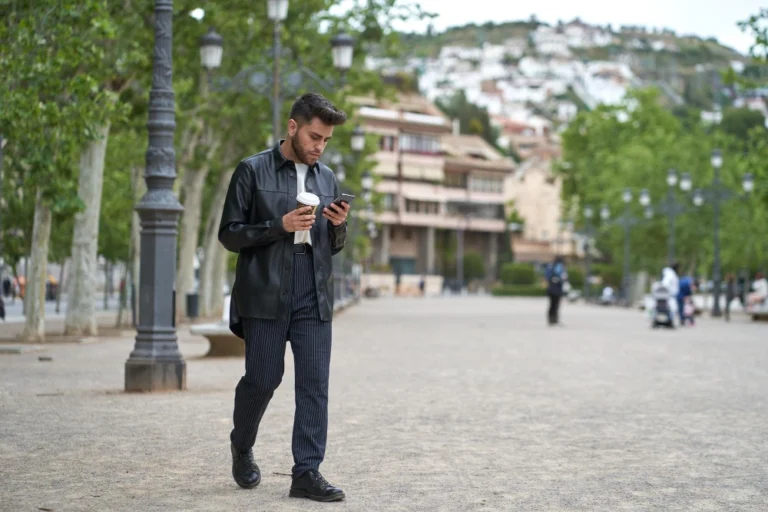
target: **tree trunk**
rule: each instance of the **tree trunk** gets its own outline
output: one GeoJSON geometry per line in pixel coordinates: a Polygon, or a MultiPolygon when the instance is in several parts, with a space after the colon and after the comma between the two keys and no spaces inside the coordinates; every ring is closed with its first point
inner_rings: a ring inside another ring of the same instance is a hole
{"type": "Polygon", "coordinates": [[[176,285],[176,312],[177,320],[186,316],[185,308],[186,304],[186,294],[194,291],[194,261],[198,245],[203,191],[208,170],[195,170],[187,169],[185,175],[185,182],[183,188],[183,210],[179,235],[178,271],[176,285]]]}
{"type": "MultiPolygon", "coordinates": [[[[134,321],[134,327],[138,326],[139,296],[140,247],[140,232],[141,228],[139,215],[134,210],[132,218],[131,241],[131,252],[128,264],[131,268],[130,275],[130,282],[131,290],[128,290],[129,297],[133,297],[131,303],[131,307],[133,312],[132,321],[134,321]]],[[[141,168],[136,167],[132,169],[132,188],[134,204],[138,203],[140,198],[146,189],[146,183],[141,178],[141,168]]]]}
{"type": "Polygon", "coordinates": [[[26,321],[24,330],[21,337],[24,342],[42,342],[45,338],[45,287],[47,279],[47,263],[52,220],[52,213],[50,208],[44,204],[41,191],[38,190],[35,207],[31,248],[31,260],[26,283],[25,297],[26,311],[26,321]]]}
{"type": "Polygon", "coordinates": [[[69,277],[67,311],[65,321],[65,334],[86,335],[97,335],[97,328],[94,299],[96,291],[96,284],[99,222],[107,141],[109,133],[109,122],[96,128],[97,136],[83,151],[80,158],[80,171],[78,195],[85,204],[85,209],[76,215],[72,247],[72,253],[69,277]]]}
{"type": "Polygon", "coordinates": [[[228,279],[228,266],[229,252],[220,244],[218,244],[215,253],[215,264],[213,276],[213,282],[215,287],[213,291],[211,305],[211,314],[220,318],[223,312],[224,300],[224,296],[222,292],[222,286],[228,279]]]}
{"type": "Polygon", "coordinates": [[[116,322],[115,327],[118,328],[121,326],[122,322],[123,314],[126,308],[127,302],[127,295],[129,286],[128,282],[129,266],[130,265],[126,264],[123,270],[123,275],[119,288],[118,286],[119,296],[119,302],[118,313],[116,322]]]}
{"type": "Polygon", "coordinates": [[[64,282],[65,284],[65,277],[66,259],[61,264],[58,284],[56,292],[56,306],[55,310],[57,314],[60,312],[60,301],[62,293],[64,282]]]}
{"type": "Polygon", "coordinates": [[[200,294],[201,316],[206,317],[214,314],[214,297],[221,294],[221,287],[223,283],[221,280],[215,280],[217,265],[217,251],[221,248],[218,238],[218,232],[225,199],[231,177],[234,172],[230,171],[221,174],[208,217],[204,242],[204,255],[200,275],[200,294]]]}
{"type": "Polygon", "coordinates": [[[111,282],[111,272],[110,270],[111,266],[110,262],[105,260],[104,269],[104,277],[105,275],[103,294],[103,307],[104,311],[108,311],[108,302],[110,294],[111,282]]]}

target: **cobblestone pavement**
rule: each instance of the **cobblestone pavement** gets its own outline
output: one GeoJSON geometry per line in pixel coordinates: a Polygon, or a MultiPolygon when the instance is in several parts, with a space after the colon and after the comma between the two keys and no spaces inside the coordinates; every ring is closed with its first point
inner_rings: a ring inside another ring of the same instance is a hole
{"type": "Polygon", "coordinates": [[[288,498],[293,410],[293,376],[290,349],[284,379],[265,416],[255,452],[265,478],[257,490],[240,490],[231,479],[228,440],[235,386],[243,370],[242,359],[203,359],[208,343],[181,330],[180,343],[188,364],[188,391],[180,393],[123,394],[124,363],[134,343],[130,337],[89,344],[56,344],[45,352],[0,356],[0,511],[321,511],[477,511],[768,510],[768,326],[740,319],[730,324],[702,318],[695,327],[672,331],[652,331],[641,312],[567,304],[563,308],[564,327],[545,327],[545,303],[537,299],[452,298],[371,300],[342,313],[336,320],[331,379],[329,446],[322,473],[348,493],[345,503],[322,504],[288,498]],[[52,357],[52,361],[39,361],[41,353],[52,357]]]}

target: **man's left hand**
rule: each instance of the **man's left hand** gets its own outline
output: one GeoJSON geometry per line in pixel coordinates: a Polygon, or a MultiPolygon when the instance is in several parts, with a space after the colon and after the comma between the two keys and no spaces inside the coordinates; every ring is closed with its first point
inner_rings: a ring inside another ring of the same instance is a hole
{"type": "Polygon", "coordinates": [[[323,216],[327,219],[331,221],[333,225],[338,227],[346,221],[348,213],[350,209],[350,205],[345,202],[341,202],[341,206],[333,203],[323,209],[323,216]]]}

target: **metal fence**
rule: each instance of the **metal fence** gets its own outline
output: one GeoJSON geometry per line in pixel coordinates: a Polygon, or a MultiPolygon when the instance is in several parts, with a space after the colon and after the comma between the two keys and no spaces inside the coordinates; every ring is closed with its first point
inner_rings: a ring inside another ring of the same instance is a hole
{"type": "Polygon", "coordinates": [[[361,269],[360,265],[349,262],[337,255],[334,259],[333,281],[334,287],[334,310],[338,311],[347,307],[359,301],[361,296],[361,269]]]}

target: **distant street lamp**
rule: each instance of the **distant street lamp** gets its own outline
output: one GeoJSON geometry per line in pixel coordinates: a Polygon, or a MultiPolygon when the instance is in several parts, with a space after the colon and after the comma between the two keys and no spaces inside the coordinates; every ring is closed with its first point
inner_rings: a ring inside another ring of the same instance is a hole
{"type": "MultiPolygon", "coordinates": [[[[263,63],[250,66],[242,70],[234,78],[219,80],[215,88],[219,90],[241,90],[250,89],[260,94],[270,96],[272,108],[272,129],[271,144],[279,142],[282,126],[281,111],[284,89],[288,89],[292,94],[301,90],[304,75],[309,77],[326,91],[336,90],[345,83],[346,72],[352,67],[355,39],[345,33],[339,34],[331,39],[331,46],[333,65],[340,75],[339,81],[329,81],[320,77],[309,68],[302,65],[299,55],[290,59],[297,70],[286,74],[284,84],[281,75],[281,59],[286,56],[294,57],[290,49],[281,46],[281,31],[283,21],[287,18],[288,8],[288,0],[267,0],[267,11],[269,20],[273,23],[273,44],[269,54],[272,61],[272,72],[270,77],[263,71],[267,66],[263,63]]],[[[210,83],[212,71],[220,66],[223,52],[223,38],[211,27],[206,35],[201,38],[201,64],[208,71],[210,83]]]]}
{"type": "Polygon", "coordinates": [[[335,68],[341,72],[341,79],[343,85],[345,74],[351,67],[353,59],[353,52],[355,41],[351,36],[345,33],[341,33],[331,39],[333,64],[335,68]]]}
{"type": "MultiPolygon", "coordinates": [[[[4,236],[2,222],[4,216],[2,212],[6,211],[6,207],[3,194],[3,149],[5,144],[5,140],[0,132],[0,287],[2,286],[2,276],[5,264],[4,249],[4,236]]],[[[0,288],[0,306],[3,304],[3,292],[5,291],[0,288]]]]}
{"type": "MultiPolygon", "coordinates": [[[[714,149],[711,154],[710,162],[714,172],[712,184],[707,191],[698,188],[693,195],[693,202],[696,207],[704,204],[705,195],[711,198],[713,206],[713,270],[712,274],[713,284],[713,305],[711,314],[714,318],[722,316],[720,301],[722,286],[721,253],[720,242],[720,206],[722,201],[734,197],[733,193],[722,185],[720,178],[720,173],[723,163],[723,157],[720,149],[714,149]]],[[[755,187],[754,180],[751,173],[746,173],[742,179],[742,187],[745,193],[750,193],[755,187]]]]}
{"type": "Polygon", "coordinates": [[[720,171],[723,161],[720,148],[712,151],[711,159],[711,163],[714,170],[713,189],[714,189],[713,220],[714,234],[713,245],[714,251],[713,274],[714,289],[713,290],[713,298],[714,302],[711,316],[718,317],[722,315],[719,302],[721,290],[721,270],[719,229],[720,201],[721,197],[720,188],[720,171]]]}
{"type": "Polygon", "coordinates": [[[585,230],[585,238],[583,246],[585,259],[585,277],[583,285],[583,294],[585,301],[588,301],[590,294],[590,283],[589,283],[591,271],[591,238],[593,235],[593,226],[591,221],[594,213],[591,206],[584,206],[585,230]]]}
{"type": "Polygon", "coordinates": [[[200,53],[201,63],[204,68],[208,70],[211,70],[219,68],[221,64],[223,53],[223,37],[215,31],[214,27],[209,27],[208,31],[200,40],[200,53]]]}
{"type": "Polygon", "coordinates": [[[208,31],[200,40],[200,52],[201,64],[206,71],[207,79],[207,84],[209,88],[212,84],[212,72],[220,67],[223,54],[223,37],[215,31],[214,27],[209,27],[208,31]]]}
{"type": "Polygon", "coordinates": [[[358,154],[363,151],[365,144],[365,132],[358,124],[353,130],[350,139],[350,144],[351,148],[354,153],[358,154]]]}

